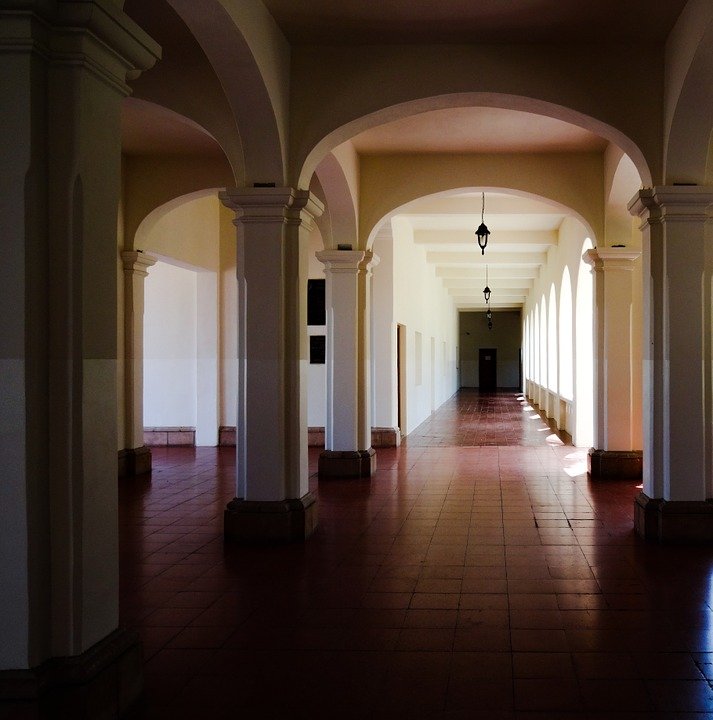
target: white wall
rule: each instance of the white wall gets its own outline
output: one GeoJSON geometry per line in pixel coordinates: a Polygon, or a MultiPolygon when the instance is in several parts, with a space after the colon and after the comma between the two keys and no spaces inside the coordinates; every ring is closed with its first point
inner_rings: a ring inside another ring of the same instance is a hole
{"type": "Polygon", "coordinates": [[[235,273],[236,241],[231,212],[220,204],[216,193],[196,194],[153,215],[138,229],[137,240],[146,251],[160,259],[151,269],[145,282],[144,350],[144,427],[182,426],[196,427],[196,445],[216,445],[218,441],[218,425],[235,425],[237,369],[237,285],[235,273]]]}
{"type": "Polygon", "coordinates": [[[197,308],[198,278],[196,272],[163,262],[158,262],[150,271],[145,284],[144,344],[144,425],[149,426],[195,426],[197,421],[197,308]]]}
{"type": "Polygon", "coordinates": [[[374,299],[393,297],[393,314],[389,322],[384,321],[389,312],[387,304],[372,303],[372,369],[372,379],[380,374],[373,368],[387,368],[390,382],[386,383],[382,374],[374,394],[373,413],[374,425],[396,427],[398,422],[398,410],[395,397],[397,379],[396,356],[396,330],[398,323],[406,327],[406,376],[403,383],[407,398],[407,418],[402,433],[408,434],[414,429],[457,390],[456,350],[458,333],[458,319],[455,305],[435,273],[435,269],[426,262],[425,250],[413,242],[413,228],[406,216],[396,216],[391,222],[393,240],[390,263],[389,253],[384,244],[389,240],[383,233],[374,243],[374,252],[385,260],[374,269],[372,288],[374,299]],[[416,332],[421,334],[420,357],[416,357],[416,332]],[[416,373],[420,368],[420,384],[416,373]],[[394,293],[388,289],[391,283],[394,293]]]}

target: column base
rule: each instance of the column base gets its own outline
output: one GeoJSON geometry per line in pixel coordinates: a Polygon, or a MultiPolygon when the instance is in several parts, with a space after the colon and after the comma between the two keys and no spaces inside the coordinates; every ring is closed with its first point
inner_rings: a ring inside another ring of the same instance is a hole
{"type": "Polygon", "coordinates": [[[591,448],[588,454],[588,472],[593,478],[605,480],[610,479],[642,479],[643,455],[642,451],[617,451],[599,450],[591,448]]]}
{"type": "Polygon", "coordinates": [[[0,717],[31,718],[35,720],[62,718],[116,718],[127,713],[140,696],[143,685],[143,662],[140,642],[137,633],[119,629],[79,656],[51,659],[37,668],[25,670],[8,670],[0,672],[0,717]]]}
{"type": "Polygon", "coordinates": [[[372,447],[367,450],[359,451],[323,451],[320,455],[318,463],[318,473],[320,478],[356,478],[371,477],[376,470],[377,465],[376,454],[372,447]]]}
{"type": "Polygon", "coordinates": [[[298,542],[306,540],[316,529],[318,522],[317,502],[315,496],[310,492],[301,498],[278,501],[248,501],[236,498],[229,502],[224,513],[224,534],[226,539],[243,543],[265,543],[298,542]]]}
{"type": "Polygon", "coordinates": [[[647,541],[665,544],[704,544],[713,543],[713,501],[670,501],[651,498],[640,492],[634,501],[634,518],[636,533],[647,541]]]}
{"type": "Polygon", "coordinates": [[[372,427],[372,448],[380,448],[399,447],[401,443],[401,433],[399,427],[372,427]]]}
{"type": "Polygon", "coordinates": [[[152,459],[150,447],[145,446],[137,448],[129,448],[119,451],[118,456],[118,477],[124,477],[133,476],[151,472],[152,466],[152,459]]]}

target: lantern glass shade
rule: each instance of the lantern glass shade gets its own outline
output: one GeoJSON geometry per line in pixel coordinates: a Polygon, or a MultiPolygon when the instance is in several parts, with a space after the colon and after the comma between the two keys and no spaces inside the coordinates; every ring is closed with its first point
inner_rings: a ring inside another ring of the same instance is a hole
{"type": "Polygon", "coordinates": [[[489,303],[491,294],[491,290],[487,284],[483,291],[484,296],[486,304],[487,303],[489,303]]]}

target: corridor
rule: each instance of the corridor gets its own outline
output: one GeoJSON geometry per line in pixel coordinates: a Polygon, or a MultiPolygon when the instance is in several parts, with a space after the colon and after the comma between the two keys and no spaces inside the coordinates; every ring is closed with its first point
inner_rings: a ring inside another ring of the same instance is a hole
{"type": "MultiPolygon", "coordinates": [[[[632,499],[638,491],[633,482],[591,483],[585,472],[586,450],[566,445],[517,393],[481,396],[475,391],[461,391],[407,438],[400,449],[378,450],[378,470],[370,480],[309,481],[318,498],[320,521],[316,534],[305,544],[275,547],[244,547],[223,544],[222,512],[235,489],[233,448],[155,449],[152,478],[126,480],[120,485],[121,623],[140,632],[145,654],[145,698],[135,718],[336,718],[520,719],[704,718],[713,712],[713,693],[707,679],[713,676],[713,556],[709,549],[647,546],[632,531],[632,499]]],[[[318,452],[311,448],[310,469],[315,473],[318,452]]]]}

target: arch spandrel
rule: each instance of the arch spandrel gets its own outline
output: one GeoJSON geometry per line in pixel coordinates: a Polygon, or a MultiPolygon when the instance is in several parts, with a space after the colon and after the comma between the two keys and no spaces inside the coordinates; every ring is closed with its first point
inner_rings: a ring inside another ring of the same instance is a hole
{"type": "Polygon", "coordinates": [[[539,59],[530,55],[521,59],[531,70],[525,74],[515,56],[528,50],[516,47],[505,61],[502,52],[493,53],[493,48],[484,48],[472,58],[473,48],[455,48],[446,55],[431,48],[377,48],[363,58],[341,57],[338,49],[324,49],[328,57],[314,57],[308,49],[294,57],[294,76],[310,76],[309,83],[297,83],[291,122],[291,172],[303,187],[323,156],[333,148],[361,132],[398,119],[438,109],[477,106],[517,110],[558,119],[589,130],[622,148],[634,161],[646,186],[661,175],[661,115],[662,77],[654,50],[612,48],[611,54],[581,50],[582,65],[574,57],[564,62],[554,49],[538,49],[539,59]],[[640,67],[641,82],[631,85],[630,78],[635,67],[640,67]],[[318,117],[313,114],[316,106],[323,110],[318,117]]]}
{"type": "Polygon", "coordinates": [[[452,194],[475,188],[486,192],[495,191],[539,199],[567,212],[580,220],[592,237],[603,237],[604,223],[604,191],[602,179],[602,157],[595,154],[511,155],[498,155],[463,157],[432,155],[367,157],[362,160],[359,247],[368,249],[380,224],[412,201],[425,197],[452,194]]]}
{"type": "Polygon", "coordinates": [[[285,185],[289,78],[289,46],[260,0],[243,0],[239,3],[230,3],[219,0],[168,0],[196,38],[210,61],[224,89],[234,115],[242,143],[245,172],[244,184],[251,185],[255,182],[274,182],[279,186],[285,185]]]}
{"type": "Polygon", "coordinates": [[[329,153],[320,163],[316,169],[315,173],[322,191],[325,204],[324,224],[328,224],[329,228],[328,232],[323,232],[325,247],[335,247],[340,243],[352,244],[357,242],[357,218],[354,200],[342,165],[334,154],[329,153]]]}
{"type": "Polygon", "coordinates": [[[713,182],[713,169],[708,161],[710,136],[713,129],[713,87],[711,83],[711,71],[713,67],[713,5],[707,0],[689,0],[669,38],[667,45],[664,145],[663,151],[664,173],[662,184],[686,183],[703,184],[713,182]]]}

